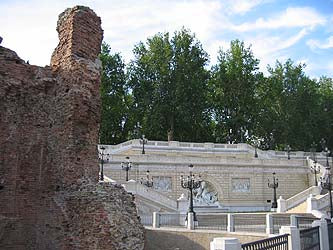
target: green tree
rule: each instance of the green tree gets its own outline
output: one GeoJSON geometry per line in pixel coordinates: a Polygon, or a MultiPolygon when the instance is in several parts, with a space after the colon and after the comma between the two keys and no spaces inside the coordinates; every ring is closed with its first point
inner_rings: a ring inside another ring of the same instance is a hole
{"type": "Polygon", "coordinates": [[[268,67],[269,75],[265,81],[265,84],[261,86],[261,92],[260,127],[259,132],[261,137],[265,139],[266,144],[269,144],[271,148],[283,149],[287,144],[291,145],[293,150],[309,150],[312,141],[319,141],[317,137],[319,102],[318,86],[315,81],[306,76],[304,72],[305,65],[300,64],[296,65],[289,59],[284,64],[277,62],[274,68],[268,67]]]}
{"type": "Polygon", "coordinates": [[[318,128],[316,134],[318,135],[316,139],[320,138],[324,138],[327,142],[327,147],[333,151],[333,133],[332,135],[333,127],[333,79],[328,77],[323,76],[318,80],[319,92],[320,97],[318,101],[319,102],[318,117],[319,115],[318,122],[318,128]]]}
{"type": "Polygon", "coordinates": [[[208,54],[203,50],[199,41],[187,30],[183,28],[180,32],[176,32],[170,40],[169,33],[159,33],[147,40],[146,44],[141,42],[135,46],[134,51],[135,58],[131,63],[129,67],[129,83],[132,89],[136,119],[142,124],[143,130],[149,139],[166,140],[168,131],[175,139],[185,141],[200,141],[209,139],[210,132],[209,129],[209,117],[207,97],[207,82],[209,77],[209,73],[205,68],[208,61],[208,54]]]}
{"type": "Polygon", "coordinates": [[[230,43],[230,49],[226,51],[220,50],[218,54],[218,64],[212,67],[212,78],[210,82],[211,93],[211,99],[213,111],[213,116],[215,123],[215,135],[216,141],[224,142],[229,140],[238,142],[243,141],[254,133],[256,125],[256,116],[258,112],[258,99],[257,88],[263,76],[258,69],[259,60],[254,57],[250,47],[246,48],[243,41],[235,40],[230,43]]]}
{"type": "Polygon", "coordinates": [[[111,49],[109,45],[103,42],[100,57],[102,64],[101,89],[101,114],[100,137],[100,143],[109,144],[116,144],[124,141],[128,139],[129,128],[128,123],[130,115],[129,112],[129,107],[132,99],[128,93],[128,89],[126,85],[125,65],[119,53],[111,54],[111,49]]]}

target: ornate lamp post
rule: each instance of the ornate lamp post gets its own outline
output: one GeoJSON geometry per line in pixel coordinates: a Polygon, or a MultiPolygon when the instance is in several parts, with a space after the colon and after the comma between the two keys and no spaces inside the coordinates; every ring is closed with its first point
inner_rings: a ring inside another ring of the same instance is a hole
{"type": "Polygon", "coordinates": [[[126,181],[128,181],[128,172],[131,168],[132,167],[132,163],[128,160],[131,158],[127,156],[126,159],[127,161],[126,162],[122,162],[121,165],[122,168],[125,172],[126,170],[126,181]]]}
{"type": "MultiPolygon", "coordinates": [[[[109,156],[109,154],[105,154],[104,151],[106,148],[104,146],[100,146],[99,149],[102,151],[99,151],[100,167],[100,175],[99,179],[102,181],[104,181],[104,166],[105,160],[104,156],[109,156]]],[[[108,160],[110,159],[106,159],[106,163],[108,160]]]]}
{"type": "Polygon", "coordinates": [[[322,149],[322,150],[326,152],[325,150],[326,148],[326,140],[323,138],[321,138],[320,142],[322,149]]]}
{"type": "Polygon", "coordinates": [[[287,151],[288,159],[289,161],[290,159],[290,154],[291,148],[289,144],[288,144],[285,149],[287,151]]]}
{"type": "Polygon", "coordinates": [[[147,145],[148,140],[146,139],[144,134],[142,134],[142,136],[140,140],[141,143],[142,141],[142,154],[145,154],[145,148],[144,147],[146,143],[147,145]]]}
{"type": "Polygon", "coordinates": [[[187,189],[190,191],[190,203],[188,211],[188,213],[193,213],[194,221],[197,221],[195,213],[193,209],[193,189],[196,189],[200,187],[202,181],[192,173],[193,167],[193,166],[191,163],[189,166],[189,177],[188,175],[187,177],[181,176],[181,184],[182,188],[187,189]]]}
{"type": "Polygon", "coordinates": [[[328,159],[330,152],[327,147],[326,145],[326,141],[323,137],[320,142],[322,147],[322,149],[325,153],[326,151],[326,168],[330,167],[329,166],[329,163],[328,159]]]}
{"type": "Polygon", "coordinates": [[[318,186],[317,175],[318,174],[320,173],[320,169],[319,164],[318,166],[316,161],[315,161],[313,166],[311,166],[311,173],[313,173],[315,177],[315,186],[318,186]]]}
{"type": "Polygon", "coordinates": [[[148,187],[153,187],[153,177],[150,178],[150,172],[148,169],[146,172],[146,178],[145,182],[141,177],[141,179],[140,183],[148,187]]]}
{"type": "Polygon", "coordinates": [[[254,156],[256,158],[258,158],[257,148],[259,147],[259,140],[256,138],[255,137],[253,141],[254,151],[255,149],[254,156]]]}
{"type": "Polygon", "coordinates": [[[316,164],[316,149],[317,145],[314,141],[311,145],[311,150],[313,158],[313,160],[316,164]]]}
{"type": "Polygon", "coordinates": [[[232,129],[229,129],[229,131],[227,137],[227,144],[233,144],[232,135],[232,129]]]}
{"type": "Polygon", "coordinates": [[[269,188],[273,188],[274,192],[273,190],[273,197],[272,208],[277,208],[277,199],[276,190],[278,187],[278,178],[275,177],[276,172],[271,173],[273,174],[273,183],[270,183],[270,181],[268,178],[268,186],[269,188]]]}
{"type": "Polygon", "coordinates": [[[255,148],[255,152],[254,157],[257,158],[258,158],[257,147],[256,143],[254,146],[255,148]]]}

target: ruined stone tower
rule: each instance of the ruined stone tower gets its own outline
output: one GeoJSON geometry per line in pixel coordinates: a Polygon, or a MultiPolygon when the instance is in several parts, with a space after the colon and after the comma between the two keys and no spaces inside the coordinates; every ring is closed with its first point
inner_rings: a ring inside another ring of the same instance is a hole
{"type": "Polygon", "coordinates": [[[103,34],[100,18],[88,7],[77,6],[63,12],[59,17],[57,28],[59,35],[59,44],[52,55],[51,67],[40,67],[27,64],[17,56],[15,52],[0,46],[0,224],[0,249],[143,249],[143,228],[138,219],[132,196],[126,193],[122,187],[98,183],[98,162],[97,151],[98,131],[100,116],[100,98],[99,94],[100,72],[100,63],[98,59],[103,34]]]}

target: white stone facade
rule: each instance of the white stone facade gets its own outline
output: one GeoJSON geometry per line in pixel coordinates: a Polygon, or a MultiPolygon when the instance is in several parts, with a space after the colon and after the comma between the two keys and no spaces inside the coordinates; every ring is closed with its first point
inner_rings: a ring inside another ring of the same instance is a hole
{"type": "MultiPolygon", "coordinates": [[[[247,144],[225,144],[203,143],[192,143],[173,141],[168,142],[162,141],[149,141],[145,146],[145,154],[142,154],[142,145],[140,140],[131,140],[118,145],[105,145],[104,155],[104,174],[117,182],[124,182],[126,173],[121,169],[121,163],[126,161],[128,155],[133,166],[129,172],[129,178],[138,181],[146,178],[146,171],[149,170],[155,184],[153,188],[162,194],[176,201],[183,194],[188,194],[181,186],[179,177],[189,175],[188,165],[193,164],[193,171],[195,175],[200,175],[207,187],[204,194],[198,195],[199,191],[195,193],[195,207],[217,206],[230,211],[246,211],[269,210],[271,204],[267,201],[273,199],[273,190],[267,187],[268,179],[272,180],[272,173],[275,172],[279,182],[278,195],[286,199],[304,190],[313,185],[313,176],[310,172],[307,159],[310,153],[304,152],[291,152],[289,161],[286,152],[270,151],[264,151],[258,150],[258,158],[254,158],[254,148],[247,144]]],[[[324,162],[325,158],[324,154],[317,153],[317,160],[324,162]]]]}

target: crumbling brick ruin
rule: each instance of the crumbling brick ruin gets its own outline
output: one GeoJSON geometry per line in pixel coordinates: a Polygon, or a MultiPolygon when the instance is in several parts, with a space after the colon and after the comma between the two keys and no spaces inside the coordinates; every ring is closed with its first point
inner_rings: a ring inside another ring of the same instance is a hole
{"type": "Polygon", "coordinates": [[[99,94],[100,72],[100,63],[98,59],[103,34],[100,18],[87,7],[77,6],[60,14],[57,27],[60,42],[52,56],[50,67],[40,67],[27,64],[17,56],[15,52],[0,46],[0,249],[143,249],[144,231],[138,219],[132,196],[126,193],[122,187],[104,183],[98,183],[98,161],[96,144],[98,140],[98,131],[100,116],[100,98],[99,94]]]}

